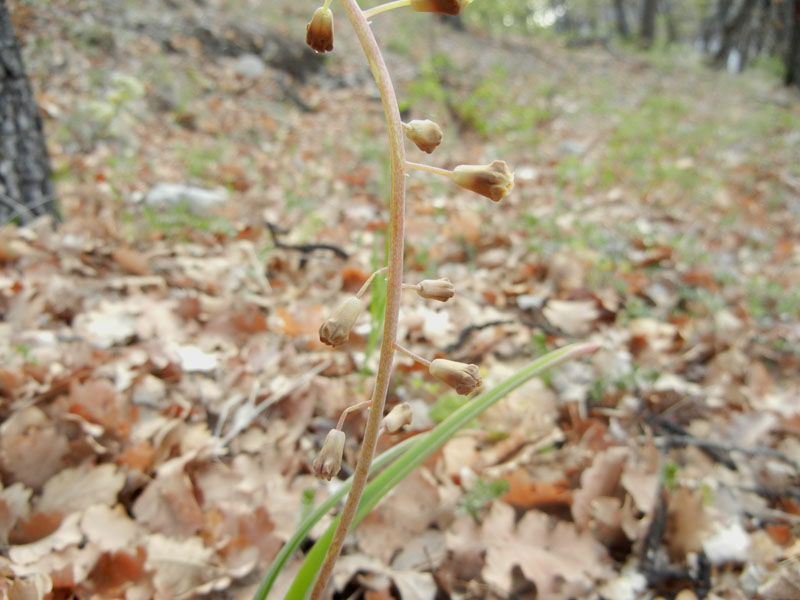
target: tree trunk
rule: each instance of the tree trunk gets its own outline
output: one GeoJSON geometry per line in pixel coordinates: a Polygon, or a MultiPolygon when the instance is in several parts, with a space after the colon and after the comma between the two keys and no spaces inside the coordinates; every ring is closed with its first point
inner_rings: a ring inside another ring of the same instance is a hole
{"type": "Polygon", "coordinates": [[[786,85],[790,85],[794,84],[800,87],[800,0],[793,0],[790,2],[791,14],[791,29],[789,41],[785,57],[785,65],[786,71],[784,81],[786,85]]]}
{"type": "Polygon", "coordinates": [[[22,63],[21,55],[5,0],[0,0],[0,224],[13,220],[24,223],[42,214],[56,214],[54,195],[49,158],[46,150],[41,117],[22,63]]]}
{"type": "Polygon", "coordinates": [[[613,4],[615,15],[618,34],[623,38],[630,38],[630,32],[625,11],[623,0],[614,0],[613,4]]]}
{"type": "Polygon", "coordinates": [[[666,21],[667,38],[670,44],[675,43],[678,39],[678,34],[677,27],[672,8],[672,4],[671,0],[662,0],[661,5],[661,9],[666,21]]]}
{"type": "Polygon", "coordinates": [[[640,21],[640,36],[642,44],[646,47],[650,47],[653,43],[655,38],[655,22],[658,0],[643,0],[640,21]]]}
{"type": "Polygon", "coordinates": [[[724,65],[728,59],[728,55],[736,43],[736,38],[738,38],[746,27],[753,10],[756,6],[757,0],[744,0],[741,5],[739,10],[730,21],[724,23],[722,30],[722,35],[721,44],[714,57],[714,63],[718,66],[724,65]]]}

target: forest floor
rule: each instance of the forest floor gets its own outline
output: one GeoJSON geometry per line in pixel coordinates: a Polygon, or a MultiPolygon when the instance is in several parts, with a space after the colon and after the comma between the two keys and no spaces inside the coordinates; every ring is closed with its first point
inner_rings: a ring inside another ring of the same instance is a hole
{"type": "MultiPolygon", "coordinates": [[[[431,17],[397,11],[374,19],[407,118],[434,118],[446,132],[443,144],[430,158],[409,147],[409,159],[445,167],[504,159],[516,171],[516,189],[498,205],[430,175],[413,172],[408,181],[406,280],[449,277],[458,291],[446,304],[404,297],[399,338],[416,353],[479,364],[487,389],[549,349],[580,339],[601,345],[592,357],[563,366],[506,397],[414,473],[356,529],[334,576],[337,598],[608,598],[692,597],[790,599],[800,595],[800,100],[761,68],[736,76],[709,70],[688,49],[642,51],[595,45],[569,49],[560,40],[459,32],[431,17]]],[[[310,464],[343,408],[368,397],[376,361],[383,286],[380,280],[349,344],[332,351],[319,342],[317,330],[328,313],[382,264],[386,221],[386,138],[380,102],[356,40],[338,13],[335,53],[321,58],[299,50],[312,7],[286,1],[116,2],[54,0],[10,6],[46,127],[64,221],[0,229],[0,454],[0,588],[56,598],[247,598],[300,517],[337,485],[313,478],[310,464]],[[176,203],[165,183],[193,185],[193,200],[176,203]]],[[[427,429],[465,402],[399,356],[387,403],[411,402],[414,432],[427,429]]],[[[349,417],[343,477],[352,471],[365,415],[349,417]]],[[[279,598],[303,557],[292,558],[274,596],[279,598]]],[[[382,438],[384,448],[409,434],[382,438]]]]}

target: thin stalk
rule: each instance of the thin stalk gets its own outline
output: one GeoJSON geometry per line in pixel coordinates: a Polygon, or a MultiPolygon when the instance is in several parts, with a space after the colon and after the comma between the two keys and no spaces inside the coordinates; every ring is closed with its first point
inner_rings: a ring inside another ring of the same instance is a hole
{"type": "Polygon", "coordinates": [[[361,298],[368,290],[376,276],[380,274],[388,271],[388,267],[383,267],[373,273],[365,282],[360,289],[356,294],[356,297],[361,298]]]}
{"type": "Polygon", "coordinates": [[[412,351],[407,349],[399,344],[395,343],[394,345],[395,349],[401,352],[413,360],[429,368],[432,362],[418,355],[412,351]]]}
{"type": "Polygon", "coordinates": [[[402,285],[404,236],[405,182],[405,155],[403,133],[399,108],[390,75],[367,19],[355,0],[342,0],[343,6],[361,44],[381,96],[387,127],[390,147],[391,187],[389,209],[389,244],[387,292],[383,334],[378,367],[368,419],[350,492],[341,514],[339,522],[311,592],[310,600],[321,599],[352,523],[365,487],[374,455],[391,374],[395,343],[397,334],[402,285]]]}
{"type": "Polygon", "coordinates": [[[350,413],[356,411],[371,405],[371,401],[363,401],[350,406],[343,410],[341,414],[337,424],[336,429],[341,431],[343,427],[346,417],[350,413]]]}
{"type": "Polygon", "coordinates": [[[380,5],[364,11],[362,12],[366,20],[378,14],[397,8],[408,6],[411,4],[411,0],[395,0],[390,2],[380,5]]]}
{"type": "Polygon", "coordinates": [[[410,169],[425,171],[453,178],[453,172],[449,170],[444,169],[425,164],[406,161],[405,166],[410,169]]]}

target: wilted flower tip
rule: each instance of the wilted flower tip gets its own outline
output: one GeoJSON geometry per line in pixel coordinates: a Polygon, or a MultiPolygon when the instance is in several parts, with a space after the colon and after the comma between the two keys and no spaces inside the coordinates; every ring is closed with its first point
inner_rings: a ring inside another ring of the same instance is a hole
{"type": "Polygon", "coordinates": [[[421,12],[429,12],[450,15],[459,15],[464,8],[470,4],[472,0],[411,0],[411,6],[414,11],[421,12]]]}
{"type": "Polygon", "coordinates": [[[441,128],[433,121],[427,120],[413,120],[404,125],[405,134],[411,141],[415,143],[420,150],[430,154],[436,149],[443,139],[443,134],[441,128]]]}
{"type": "Polygon", "coordinates": [[[500,160],[496,160],[488,165],[459,165],[453,171],[453,180],[458,185],[498,202],[512,191],[514,184],[514,174],[510,170],[505,162],[500,160]]]}
{"type": "Polygon", "coordinates": [[[445,359],[437,359],[432,361],[429,370],[430,374],[455,389],[458,394],[463,395],[467,395],[482,385],[479,369],[477,365],[462,363],[445,359]]]}
{"type": "Polygon", "coordinates": [[[322,53],[333,50],[333,34],[334,32],[332,11],[328,8],[320,7],[315,12],[311,20],[306,27],[307,31],[306,40],[307,45],[317,52],[322,53]]]}
{"type": "Polygon", "coordinates": [[[445,302],[454,296],[455,292],[454,285],[446,278],[442,278],[435,280],[424,280],[419,283],[417,291],[418,295],[424,298],[445,302]]]}
{"type": "Polygon", "coordinates": [[[321,326],[319,332],[320,340],[324,343],[335,347],[346,343],[349,339],[350,333],[363,308],[363,302],[358,297],[352,296],[339,306],[321,326]]]}
{"type": "Polygon", "coordinates": [[[413,411],[409,403],[404,402],[394,407],[383,419],[383,426],[388,432],[393,433],[412,422],[413,415],[413,411]]]}
{"type": "Polygon", "coordinates": [[[340,472],[345,442],[345,435],[343,431],[337,429],[333,429],[328,432],[322,448],[320,452],[313,462],[312,465],[315,476],[329,481],[340,472]]]}

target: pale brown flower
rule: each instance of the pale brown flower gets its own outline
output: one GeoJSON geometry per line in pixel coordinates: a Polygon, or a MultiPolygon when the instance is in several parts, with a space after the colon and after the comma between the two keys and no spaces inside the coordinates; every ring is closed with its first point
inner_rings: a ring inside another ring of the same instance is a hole
{"type": "Polygon", "coordinates": [[[458,394],[462,395],[466,395],[482,385],[479,369],[477,365],[462,363],[445,359],[437,359],[432,361],[429,367],[430,374],[455,389],[458,394]]]}
{"type": "Polygon", "coordinates": [[[315,476],[329,481],[340,472],[346,436],[343,431],[336,429],[332,429],[328,433],[319,454],[312,463],[313,471],[315,476]]]}
{"type": "Polygon", "coordinates": [[[339,306],[321,326],[319,332],[320,340],[324,343],[335,347],[346,343],[349,339],[350,333],[364,306],[363,301],[354,296],[349,298],[339,306]]]}
{"type": "Polygon", "coordinates": [[[435,280],[423,280],[418,285],[417,291],[418,295],[424,298],[445,302],[454,296],[455,292],[454,285],[446,278],[442,278],[435,280]]]}
{"type": "Polygon", "coordinates": [[[508,165],[503,161],[497,160],[488,165],[459,165],[453,171],[453,180],[458,185],[498,202],[513,190],[514,183],[514,174],[509,170],[508,165]]]}
{"type": "Polygon", "coordinates": [[[427,120],[413,120],[406,124],[403,124],[403,128],[407,137],[416,144],[419,149],[427,153],[432,153],[441,142],[443,138],[443,134],[441,128],[433,121],[427,120]]]}
{"type": "Polygon", "coordinates": [[[411,6],[414,11],[421,12],[429,12],[450,15],[458,15],[466,6],[470,4],[472,0],[411,0],[411,6]]]}
{"type": "Polygon", "coordinates": [[[334,29],[332,12],[329,8],[320,7],[315,12],[311,20],[306,27],[306,44],[319,53],[329,52],[333,50],[333,39],[334,29]]]}
{"type": "Polygon", "coordinates": [[[384,418],[382,423],[387,432],[393,433],[405,426],[411,423],[413,416],[413,411],[409,403],[405,402],[394,407],[384,418]]]}

